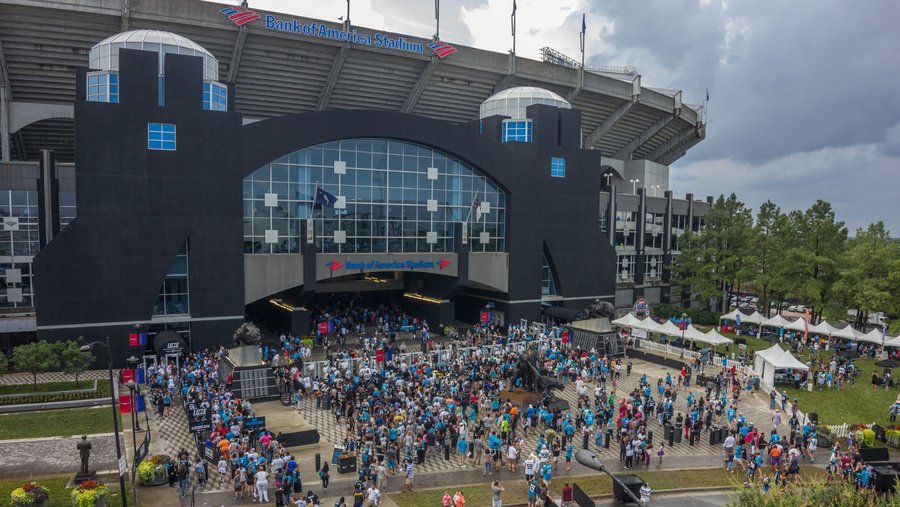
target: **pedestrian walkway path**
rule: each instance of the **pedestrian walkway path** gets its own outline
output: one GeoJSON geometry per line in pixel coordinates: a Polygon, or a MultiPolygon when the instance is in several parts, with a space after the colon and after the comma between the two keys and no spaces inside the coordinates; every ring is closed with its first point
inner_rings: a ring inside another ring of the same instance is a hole
{"type": "MultiPolygon", "coordinates": [[[[34,380],[32,374],[20,372],[0,375],[0,385],[8,385],[31,384],[34,380]]],[[[59,382],[74,381],[76,376],[61,372],[46,372],[37,374],[37,383],[59,382]]],[[[108,370],[103,370],[90,370],[83,373],[79,374],[79,381],[86,380],[108,379],[108,370]]]]}

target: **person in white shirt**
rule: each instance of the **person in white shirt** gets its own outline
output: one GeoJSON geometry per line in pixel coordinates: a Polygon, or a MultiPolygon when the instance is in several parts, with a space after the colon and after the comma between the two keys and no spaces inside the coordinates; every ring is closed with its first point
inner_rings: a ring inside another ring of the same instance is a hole
{"type": "Polygon", "coordinates": [[[363,507],[377,507],[380,503],[380,498],[381,494],[377,487],[374,486],[367,489],[366,494],[366,500],[363,507]]]}
{"type": "Polygon", "coordinates": [[[258,471],[255,475],[255,481],[258,498],[259,498],[261,503],[268,503],[268,483],[267,479],[269,474],[265,471],[265,467],[261,466],[258,471]]]}
{"type": "Polygon", "coordinates": [[[526,480],[530,482],[533,478],[536,470],[537,460],[533,452],[524,462],[524,472],[526,480]]]}
{"type": "Polygon", "coordinates": [[[217,470],[219,474],[220,478],[220,487],[224,487],[227,476],[228,468],[228,464],[226,460],[221,457],[217,465],[217,470]]]}

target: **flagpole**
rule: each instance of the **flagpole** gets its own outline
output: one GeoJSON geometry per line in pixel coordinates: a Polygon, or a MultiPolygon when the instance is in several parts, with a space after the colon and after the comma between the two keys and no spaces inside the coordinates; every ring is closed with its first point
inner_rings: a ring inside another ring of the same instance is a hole
{"type": "Polygon", "coordinates": [[[512,40],[513,42],[512,47],[512,54],[515,54],[516,50],[516,12],[517,8],[515,0],[513,0],[513,7],[511,17],[511,26],[512,40]]]}
{"type": "Polygon", "coordinates": [[[440,0],[435,0],[435,11],[436,27],[435,40],[440,40],[440,34],[439,36],[440,31],[439,29],[440,25],[439,20],[440,4],[440,0]]]}

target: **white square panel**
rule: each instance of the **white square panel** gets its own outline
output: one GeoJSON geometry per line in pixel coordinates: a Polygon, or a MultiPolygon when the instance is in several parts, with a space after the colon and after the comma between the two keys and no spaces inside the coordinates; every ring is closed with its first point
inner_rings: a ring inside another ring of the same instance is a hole
{"type": "Polygon", "coordinates": [[[486,244],[490,242],[490,233],[488,232],[481,232],[479,235],[479,240],[481,244],[486,244]]]}
{"type": "Polygon", "coordinates": [[[334,164],[334,173],[337,174],[346,174],[346,161],[335,161],[334,164]]]}
{"type": "Polygon", "coordinates": [[[485,201],[486,202],[482,202],[480,207],[481,211],[482,214],[486,214],[490,213],[491,208],[490,203],[485,201]]]}
{"type": "Polygon", "coordinates": [[[18,303],[23,301],[23,294],[21,288],[8,288],[7,291],[7,302],[12,303],[18,303]]]}
{"type": "Polygon", "coordinates": [[[438,178],[438,169],[435,167],[428,167],[427,170],[427,179],[430,180],[437,180],[438,178]]]}
{"type": "Polygon", "coordinates": [[[21,283],[22,279],[21,274],[21,269],[15,269],[9,268],[11,269],[6,269],[5,276],[7,284],[21,283]]]}
{"type": "Polygon", "coordinates": [[[428,212],[437,212],[438,210],[438,205],[437,200],[433,199],[428,199],[426,202],[426,207],[428,212]]]}
{"type": "Polygon", "coordinates": [[[311,244],[314,243],[314,223],[313,219],[307,219],[307,244],[311,244]]]}
{"type": "Polygon", "coordinates": [[[266,230],[265,233],[265,243],[269,244],[273,244],[278,242],[278,231],[276,230],[266,230]]]}
{"type": "Polygon", "coordinates": [[[334,208],[337,209],[346,209],[346,196],[342,196],[338,195],[340,196],[336,196],[336,200],[334,204],[334,208]]]}
{"type": "Polygon", "coordinates": [[[426,243],[431,244],[436,244],[437,242],[437,232],[432,232],[430,231],[426,233],[426,243]]]}
{"type": "Polygon", "coordinates": [[[342,230],[335,230],[334,233],[334,243],[338,244],[342,244],[346,243],[346,231],[342,230]]]}
{"type": "Polygon", "coordinates": [[[278,202],[278,198],[276,193],[264,193],[264,203],[266,207],[276,207],[278,202]]]}

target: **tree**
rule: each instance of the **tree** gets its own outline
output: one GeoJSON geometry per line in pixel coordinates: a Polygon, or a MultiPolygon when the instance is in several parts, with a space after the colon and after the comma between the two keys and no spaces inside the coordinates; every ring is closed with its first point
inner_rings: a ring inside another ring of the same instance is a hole
{"type": "Polygon", "coordinates": [[[62,362],[64,366],[64,371],[68,374],[75,376],[76,386],[78,383],[80,374],[86,371],[95,362],[95,357],[91,351],[82,351],[78,342],[71,340],[66,343],[65,347],[62,351],[61,356],[62,362]]]}
{"type": "Polygon", "coordinates": [[[846,318],[846,307],[857,309],[857,319],[854,325],[860,329],[864,326],[870,313],[887,310],[892,298],[891,288],[891,269],[895,259],[893,254],[896,250],[883,223],[879,222],[868,225],[867,229],[857,229],[855,238],[849,241],[845,256],[843,260],[840,279],[834,285],[835,296],[843,303],[841,307],[846,318]]]}
{"type": "Polygon", "coordinates": [[[787,220],[777,205],[770,201],[766,201],[760,206],[750,243],[747,261],[750,267],[754,284],[761,292],[757,308],[762,309],[765,316],[769,318],[769,311],[779,279],[778,274],[781,269],[782,254],[786,241],[787,220]]]}
{"type": "Polygon", "coordinates": [[[0,375],[2,375],[6,373],[7,372],[9,363],[7,355],[3,352],[0,352],[0,375]]]}
{"type": "Polygon", "coordinates": [[[673,268],[673,275],[679,284],[690,287],[692,293],[701,295],[705,299],[726,294],[722,301],[723,311],[727,311],[728,294],[734,288],[751,279],[751,270],[746,261],[753,225],[751,210],[738,200],[734,193],[727,198],[721,195],[704,216],[705,226],[699,234],[687,234],[681,239],[681,254],[676,258],[673,268]]]}
{"type": "Polygon", "coordinates": [[[38,373],[58,368],[60,363],[59,358],[53,346],[45,341],[41,341],[22,345],[15,347],[13,358],[15,365],[15,369],[20,372],[27,372],[33,374],[33,390],[36,390],[37,378],[38,373]]]}
{"type": "Polygon", "coordinates": [[[847,230],[843,221],[836,221],[834,212],[828,202],[818,200],[804,212],[792,212],[788,217],[792,235],[790,246],[785,253],[782,278],[788,293],[792,293],[809,302],[814,322],[829,301],[832,287],[839,277],[841,257],[844,251],[847,237],[847,230]]]}

